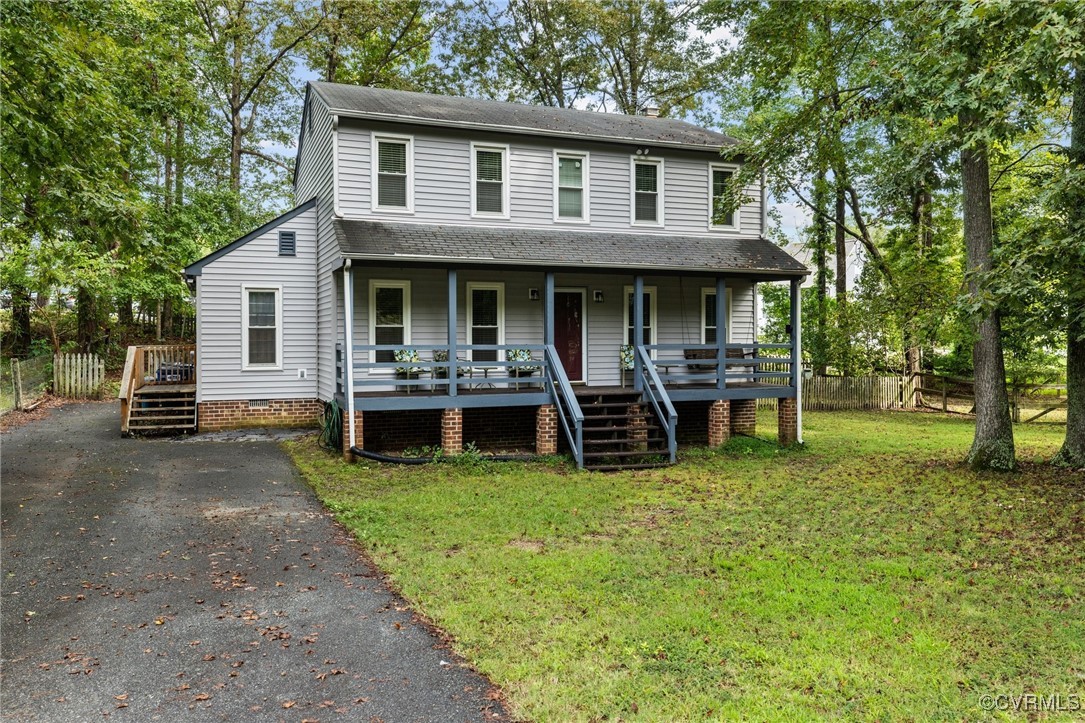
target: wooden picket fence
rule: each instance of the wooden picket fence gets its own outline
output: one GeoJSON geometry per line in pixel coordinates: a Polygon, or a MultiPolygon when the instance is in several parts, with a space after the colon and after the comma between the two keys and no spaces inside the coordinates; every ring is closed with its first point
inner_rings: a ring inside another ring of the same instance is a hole
{"type": "MultiPolygon", "coordinates": [[[[914,380],[909,376],[869,376],[853,377],[831,376],[814,376],[803,380],[802,399],[804,411],[883,410],[914,408],[914,380]]],[[[759,408],[772,409],[776,407],[776,399],[760,399],[758,403],[759,408]]]]}
{"type": "Polygon", "coordinates": [[[53,361],[53,391],[55,395],[70,398],[95,398],[100,397],[104,380],[105,366],[103,360],[95,354],[69,353],[55,355],[53,361]]]}

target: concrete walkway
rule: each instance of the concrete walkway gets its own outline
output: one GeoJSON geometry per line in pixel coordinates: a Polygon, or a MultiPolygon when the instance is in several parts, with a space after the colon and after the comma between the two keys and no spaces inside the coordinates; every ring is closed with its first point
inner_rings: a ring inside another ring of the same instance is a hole
{"type": "Polygon", "coordinates": [[[285,454],[271,441],[152,441],[121,438],[114,404],[69,405],[2,436],[0,489],[2,585],[0,710],[5,720],[78,721],[104,720],[147,721],[469,721],[505,719],[497,693],[483,677],[469,670],[388,590],[304,485],[285,454]]]}

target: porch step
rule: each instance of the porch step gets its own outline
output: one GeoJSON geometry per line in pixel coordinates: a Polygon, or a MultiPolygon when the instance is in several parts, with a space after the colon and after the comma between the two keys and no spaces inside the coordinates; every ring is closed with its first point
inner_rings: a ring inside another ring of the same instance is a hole
{"type": "Polygon", "coordinates": [[[584,416],[583,437],[585,470],[613,471],[625,469],[645,469],[669,466],[669,455],[664,434],[653,413],[642,403],[640,394],[626,388],[616,387],[612,389],[582,388],[575,391],[584,416]]]}
{"type": "Polygon", "coordinates": [[[159,432],[195,431],[197,422],[197,412],[194,385],[149,385],[134,391],[128,414],[127,427],[129,433],[144,434],[151,434],[159,432]]]}

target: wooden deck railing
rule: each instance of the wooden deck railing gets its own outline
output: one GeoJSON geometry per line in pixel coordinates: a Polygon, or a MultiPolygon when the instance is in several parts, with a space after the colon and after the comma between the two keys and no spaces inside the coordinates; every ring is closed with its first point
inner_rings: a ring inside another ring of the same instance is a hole
{"type": "Polygon", "coordinates": [[[122,405],[122,431],[127,433],[133,396],[143,386],[171,384],[176,385],[195,385],[197,364],[195,345],[146,345],[144,346],[129,346],[118,395],[122,405]]]}

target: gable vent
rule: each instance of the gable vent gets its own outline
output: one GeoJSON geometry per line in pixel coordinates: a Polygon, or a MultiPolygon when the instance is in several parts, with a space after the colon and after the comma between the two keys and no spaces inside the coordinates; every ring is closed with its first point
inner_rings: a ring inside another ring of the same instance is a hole
{"type": "Polygon", "coordinates": [[[248,405],[249,409],[264,408],[269,408],[269,400],[249,400],[248,405]]]}
{"type": "Polygon", "coordinates": [[[279,256],[296,256],[296,232],[292,231],[279,231],[279,256]]]}

